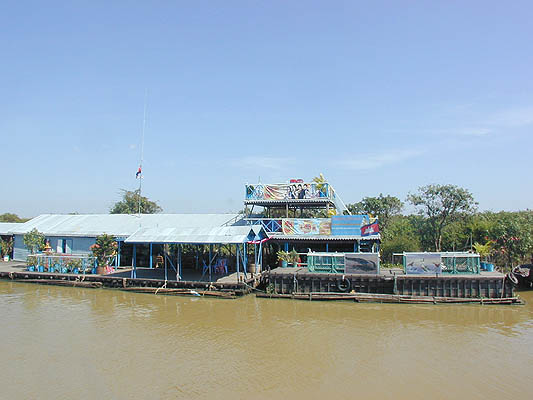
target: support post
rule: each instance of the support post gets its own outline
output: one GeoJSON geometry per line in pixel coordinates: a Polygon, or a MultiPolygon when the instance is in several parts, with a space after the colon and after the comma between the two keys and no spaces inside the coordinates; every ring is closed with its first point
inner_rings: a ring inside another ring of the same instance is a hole
{"type": "Polygon", "coordinates": [[[209,246],[209,262],[208,266],[209,270],[209,280],[211,283],[212,279],[211,265],[212,255],[213,246],[211,243],[209,246]]]}
{"type": "Polygon", "coordinates": [[[136,265],[137,267],[136,258],[136,244],[133,244],[132,257],[132,262],[133,266],[132,273],[132,278],[136,278],[137,277],[136,272],[136,265]]]}
{"type": "Polygon", "coordinates": [[[326,252],[329,252],[329,245],[327,241],[326,244],[326,252]]]}
{"type": "Polygon", "coordinates": [[[237,278],[237,282],[241,281],[240,280],[240,249],[239,244],[236,244],[236,264],[237,278]]]}
{"type": "Polygon", "coordinates": [[[178,264],[176,270],[176,281],[177,281],[181,280],[182,262],[182,245],[180,244],[178,244],[178,264]]]}
{"type": "Polygon", "coordinates": [[[262,243],[260,240],[259,246],[259,250],[258,261],[256,264],[256,271],[259,275],[262,271],[262,256],[263,254],[262,243]]]}
{"type": "Polygon", "coordinates": [[[247,255],[247,247],[246,243],[243,243],[243,252],[244,256],[243,261],[243,270],[245,277],[246,279],[247,277],[247,262],[248,264],[247,255]]]}
{"type": "Polygon", "coordinates": [[[150,268],[153,268],[153,245],[154,244],[150,243],[149,248],[149,256],[150,268]]]}
{"type": "Polygon", "coordinates": [[[117,249],[117,268],[120,267],[121,263],[121,241],[117,241],[118,248],[117,249]]]}
{"type": "Polygon", "coordinates": [[[168,257],[166,253],[164,251],[164,260],[165,276],[165,283],[168,279],[168,275],[167,264],[167,259],[168,257]]]}

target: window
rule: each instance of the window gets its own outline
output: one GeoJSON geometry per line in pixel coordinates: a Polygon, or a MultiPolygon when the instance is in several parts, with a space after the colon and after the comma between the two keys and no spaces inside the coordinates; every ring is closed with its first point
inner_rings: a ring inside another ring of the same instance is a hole
{"type": "Polygon", "coordinates": [[[60,253],[67,254],[71,254],[72,252],[72,246],[73,240],[71,239],[58,239],[57,252],[60,253]]]}

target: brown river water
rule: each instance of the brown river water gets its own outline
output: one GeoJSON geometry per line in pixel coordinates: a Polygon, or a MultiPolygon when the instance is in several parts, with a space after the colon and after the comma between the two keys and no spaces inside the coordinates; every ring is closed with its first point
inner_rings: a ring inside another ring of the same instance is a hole
{"type": "Polygon", "coordinates": [[[0,281],[0,399],[353,399],[533,399],[533,292],[520,293],[528,304],[521,306],[356,304],[352,303],[258,299],[253,296],[232,300],[163,296],[128,293],[115,290],[59,287],[0,281]]]}

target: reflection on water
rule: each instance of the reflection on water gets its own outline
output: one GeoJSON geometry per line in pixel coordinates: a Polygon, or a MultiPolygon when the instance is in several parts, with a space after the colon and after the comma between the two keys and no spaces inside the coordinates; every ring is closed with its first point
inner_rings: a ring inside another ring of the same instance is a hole
{"type": "Polygon", "coordinates": [[[0,282],[0,314],[2,318],[0,349],[2,355],[0,381],[4,398],[170,398],[230,398],[270,399],[274,397],[311,398],[448,398],[532,398],[530,373],[533,356],[533,292],[521,294],[528,303],[524,306],[358,304],[259,299],[249,296],[236,300],[207,299],[136,294],[112,290],[71,288],[0,282]]]}

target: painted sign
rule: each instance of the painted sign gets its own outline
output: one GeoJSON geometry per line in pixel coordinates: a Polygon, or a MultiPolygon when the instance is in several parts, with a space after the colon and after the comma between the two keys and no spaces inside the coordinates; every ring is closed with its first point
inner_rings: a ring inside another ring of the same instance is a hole
{"type": "Polygon", "coordinates": [[[331,219],[316,219],[282,219],[282,228],[283,234],[288,235],[331,235],[331,219]]]}
{"type": "Polygon", "coordinates": [[[332,235],[338,236],[345,235],[350,235],[361,236],[361,226],[369,224],[369,215],[340,215],[338,216],[332,216],[331,220],[332,222],[332,235]]]}
{"type": "Polygon", "coordinates": [[[404,255],[405,259],[406,273],[409,274],[433,274],[442,273],[442,261],[440,253],[412,253],[404,255]]]}
{"type": "Polygon", "coordinates": [[[309,199],[328,198],[330,193],[328,184],[305,183],[299,182],[300,183],[280,184],[266,184],[246,185],[246,200],[277,200],[300,199],[309,199]]]}
{"type": "Polygon", "coordinates": [[[345,267],[345,274],[378,274],[379,270],[379,253],[345,253],[344,259],[345,267]]]}

